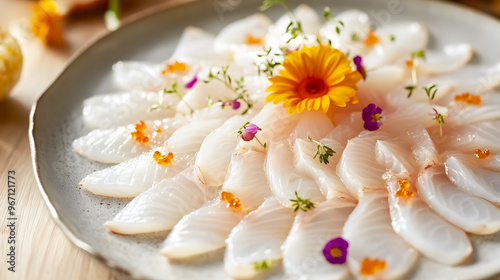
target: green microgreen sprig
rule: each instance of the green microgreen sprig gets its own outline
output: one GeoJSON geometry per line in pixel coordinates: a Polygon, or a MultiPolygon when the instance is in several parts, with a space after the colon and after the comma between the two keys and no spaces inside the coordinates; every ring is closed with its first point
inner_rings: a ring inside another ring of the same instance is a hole
{"type": "Polygon", "coordinates": [[[221,70],[218,70],[214,73],[211,68],[208,75],[208,79],[203,82],[207,83],[213,80],[217,80],[225,84],[227,88],[234,92],[237,96],[234,100],[240,100],[246,103],[247,107],[241,114],[244,115],[251,109],[253,105],[253,101],[249,98],[248,92],[244,85],[244,77],[237,79],[233,79],[228,73],[229,64],[221,68],[221,70]]]}
{"type": "Polygon", "coordinates": [[[105,24],[108,30],[113,31],[119,28],[121,24],[120,19],[120,5],[119,0],[110,0],[108,5],[108,9],[105,14],[104,18],[105,20],[105,24]]]}
{"type": "Polygon", "coordinates": [[[325,21],[329,22],[330,21],[334,23],[335,25],[336,33],[339,35],[344,27],[344,23],[340,20],[336,19],[331,13],[331,11],[329,7],[326,7],[325,6],[323,15],[325,19],[325,21]]]}
{"type": "Polygon", "coordinates": [[[267,48],[268,47],[263,47],[263,49],[264,53],[256,55],[259,57],[265,57],[266,59],[265,61],[259,64],[258,64],[254,62],[254,64],[258,69],[258,75],[264,74],[268,77],[272,77],[274,73],[274,68],[281,65],[282,63],[278,61],[277,62],[277,58],[281,56],[285,56],[285,52],[284,51],[280,52],[275,51],[273,52],[271,47],[267,48]]]}
{"type": "Polygon", "coordinates": [[[295,190],[296,199],[290,199],[291,202],[294,202],[292,206],[295,207],[293,212],[297,212],[299,209],[305,212],[313,208],[315,208],[314,203],[312,202],[308,199],[304,199],[298,196],[297,190],[296,192],[295,190]]]}
{"type": "Polygon", "coordinates": [[[353,32],[351,35],[351,41],[354,42],[360,42],[361,39],[359,34],[357,32],[353,32]]]}
{"type": "Polygon", "coordinates": [[[190,110],[190,114],[194,114],[194,110],[183,98],[183,96],[179,91],[177,82],[173,82],[171,89],[164,88],[162,92],[160,92],[159,103],[159,104],[152,105],[150,108],[150,112],[161,109],[166,109],[173,110],[173,109],[170,105],[168,106],[163,106],[163,98],[165,94],[173,94],[177,96],[188,108],[190,110]]]}
{"type": "Polygon", "coordinates": [[[214,104],[214,101],[210,95],[208,97],[207,107],[209,111],[214,104]]]}
{"type": "Polygon", "coordinates": [[[329,164],[329,157],[333,156],[334,153],[337,153],[334,150],[318,141],[314,140],[309,136],[308,137],[309,141],[310,141],[317,144],[317,149],[316,153],[313,158],[316,159],[318,156],[320,163],[329,164]]]}
{"type": "Polygon", "coordinates": [[[419,58],[426,60],[424,59],[426,59],[426,55],[425,50],[419,50],[412,52],[411,56],[412,60],[419,58]]]}
{"type": "Polygon", "coordinates": [[[272,263],[270,262],[272,261],[264,260],[262,261],[258,261],[253,263],[254,269],[257,270],[265,270],[269,269],[272,263]]]}
{"type": "Polygon", "coordinates": [[[434,121],[435,119],[440,128],[440,137],[442,137],[443,133],[443,132],[442,128],[445,123],[444,118],[447,115],[443,115],[438,112],[434,107],[433,109],[435,112],[434,121]]]}
{"type": "Polygon", "coordinates": [[[288,5],[285,0],[264,0],[263,3],[260,8],[261,11],[264,11],[275,5],[279,5],[285,8],[285,10],[289,13],[291,18],[291,22],[289,24],[286,29],[286,33],[290,33],[291,37],[286,43],[288,44],[291,41],[299,36],[301,36],[305,37],[305,32],[304,32],[302,27],[302,23],[298,20],[293,11],[288,5]]]}
{"type": "Polygon", "coordinates": [[[177,82],[174,82],[171,89],[164,88],[163,90],[163,94],[173,94],[177,96],[188,108],[190,110],[190,114],[192,114],[194,113],[194,109],[184,100],[178,89],[178,85],[177,82]]]}
{"type": "Polygon", "coordinates": [[[418,50],[411,53],[412,68],[411,71],[413,84],[409,86],[405,87],[405,88],[408,92],[407,98],[411,97],[414,91],[418,86],[418,82],[417,71],[415,60],[417,59],[421,59],[425,60],[426,59],[426,55],[425,50],[418,50]]]}
{"type": "Polygon", "coordinates": [[[428,98],[429,98],[429,102],[432,102],[435,97],[437,90],[437,86],[436,84],[432,84],[430,85],[424,88],[424,89],[428,98]]]}
{"type": "Polygon", "coordinates": [[[265,11],[271,7],[276,5],[280,5],[284,7],[286,10],[290,11],[290,10],[285,0],[264,0],[262,5],[260,7],[260,11],[265,11]]]}
{"type": "Polygon", "coordinates": [[[417,87],[417,85],[413,85],[405,87],[406,90],[408,90],[408,93],[407,98],[410,98],[412,96],[413,92],[417,87]]]}
{"type": "MultiPolygon", "coordinates": [[[[438,86],[435,84],[431,84],[426,87],[424,87],[425,92],[429,100],[429,102],[432,107],[432,102],[434,99],[438,90],[438,86]]],[[[435,113],[434,115],[434,119],[438,124],[440,128],[440,137],[442,137],[443,133],[443,132],[442,128],[445,123],[444,117],[446,117],[447,116],[440,113],[433,106],[432,110],[433,109],[435,113]]]]}

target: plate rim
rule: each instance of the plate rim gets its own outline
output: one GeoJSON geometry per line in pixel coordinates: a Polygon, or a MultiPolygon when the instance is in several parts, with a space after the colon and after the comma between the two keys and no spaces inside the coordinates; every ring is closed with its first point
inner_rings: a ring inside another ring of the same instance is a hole
{"type": "Polygon", "coordinates": [[[89,244],[78,237],[66,224],[63,219],[59,214],[59,210],[54,205],[51,198],[45,188],[40,175],[40,168],[37,151],[38,147],[35,137],[35,132],[36,126],[35,119],[37,115],[37,107],[41,102],[62,78],[65,74],[79,58],[93,48],[117,34],[127,31],[128,27],[132,26],[151,16],[170,10],[191,5],[195,5],[201,0],[170,0],[147,8],[132,15],[123,21],[119,29],[113,31],[101,30],[93,40],[86,42],[84,46],[75,52],[68,60],[64,68],[36,100],[30,109],[28,133],[31,159],[35,180],[43,199],[52,219],[72,244],[103,264],[108,268],[122,274],[128,275],[135,279],[139,278],[133,272],[128,270],[121,265],[103,256],[89,244]]]}
{"type": "MultiPolygon", "coordinates": [[[[187,6],[195,6],[204,0],[169,0],[149,7],[130,16],[126,19],[122,21],[120,28],[114,31],[110,31],[104,30],[100,31],[94,39],[86,43],[69,58],[64,67],[64,68],[36,100],[30,109],[28,134],[29,138],[30,152],[31,160],[35,179],[46,206],[52,219],[62,231],[72,244],[103,264],[113,272],[117,272],[135,279],[144,279],[122,265],[102,255],[90,245],[78,237],[66,224],[64,220],[58,213],[62,210],[55,207],[50,196],[45,187],[40,175],[40,165],[38,159],[38,146],[35,137],[37,110],[38,106],[41,102],[52,90],[66,74],[65,74],[75,63],[83,55],[99,45],[120,33],[126,32],[129,27],[139,23],[151,16],[163,13],[167,10],[171,10],[187,6]]],[[[460,13],[465,13],[491,21],[500,25],[500,19],[479,10],[473,9],[463,4],[453,2],[438,0],[399,0],[405,3],[415,2],[419,5],[430,6],[431,8],[454,9],[460,13]]],[[[301,2],[307,4],[307,1],[302,0],[301,2]]],[[[378,0],[383,3],[386,0],[378,0]]]]}

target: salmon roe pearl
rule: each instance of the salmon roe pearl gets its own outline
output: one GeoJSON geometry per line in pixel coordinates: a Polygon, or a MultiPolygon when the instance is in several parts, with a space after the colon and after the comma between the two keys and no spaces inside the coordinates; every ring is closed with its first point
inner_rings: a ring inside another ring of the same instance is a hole
{"type": "Polygon", "coordinates": [[[237,198],[234,197],[234,193],[233,195],[232,193],[223,191],[221,194],[221,200],[224,201],[228,202],[228,207],[231,208],[236,209],[240,209],[241,207],[241,201],[237,198]]]}
{"type": "Polygon", "coordinates": [[[474,155],[477,157],[475,158],[481,159],[485,159],[491,155],[490,150],[485,150],[483,151],[479,149],[476,149],[474,155]]]}

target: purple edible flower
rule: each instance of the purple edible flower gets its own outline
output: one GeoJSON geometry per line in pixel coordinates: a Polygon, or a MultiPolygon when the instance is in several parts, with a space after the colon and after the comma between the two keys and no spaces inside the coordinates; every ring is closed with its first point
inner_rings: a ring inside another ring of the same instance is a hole
{"type": "Polygon", "coordinates": [[[240,108],[241,104],[238,100],[234,99],[236,100],[230,100],[222,103],[222,108],[227,107],[225,106],[230,106],[233,108],[231,109],[238,110],[236,109],[240,108]]]}
{"type": "Polygon", "coordinates": [[[362,118],[364,122],[364,128],[371,131],[375,131],[381,127],[385,118],[384,114],[383,109],[372,103],[363,109],[362,116],[362,118]]]}
{"type": "Polygon", "coordinates": [[[190,89],[195,85],[198,79],[198,73],[195,73],[195,74],[191,81],[186,84],[185,87],[185,88],[190,89]]]}
{"type": "Polygon", "coordinates": [[[250,123],[246,125],[242,131],[241,136],[241,138],[245,141],[249,141],[253,140],[256,134],[260,129],[257,125],[250,123]]]}
{"type": "Polygon", "coordinates": [[[365,81],[366,77],[366,71],[362,64],[362,58],[361,56],[357,56],[353,58],[353,61],[356,66],[357,70],[362,76],[365,81]]]}
{"type": "Polygon", "coordinates": [[[347,251],[349,244],[346,240],[341,237],[338,237],[327,242],[323,250],[323,254],[326,259],[329,263],[336,264],[344,264],[346,261],[347,255],[347,251]]]}

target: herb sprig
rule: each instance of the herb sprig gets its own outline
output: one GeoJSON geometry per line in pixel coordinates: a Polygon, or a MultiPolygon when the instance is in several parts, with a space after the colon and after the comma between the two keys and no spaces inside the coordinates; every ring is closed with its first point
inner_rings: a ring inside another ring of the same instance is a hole
{"type": "Polygon", "coordinates": [[[104,20],[105,18],[105,24],[108,30],[113,31],[119,28],[121,24],[120,19],[120,5],[119,0],[110,0],[108,5],[108,9],[105,13],[104,20]]]}
{"type": "Polygon", "coordinates": [[[274,68],[281,65],[282,63],[278,61],[277,62],[277,58],[281,56],[285,56],[284,52],[277,52],[275,51],[273,52],[271,47],[267,48],[263,47],[264,53],[256,55],[261,58],[264,57],[267,59],[265,61],[259,64],[258,64],[254,62],[254,64],[258,69],[258,75],[264,74],[268,77],[272,77],[274,73],[274,68]]]}
{"type": "Polygon", "coordinates": [[[309,136],[308,137],[309,141],[310,141],[317,144],[317,149],[316,153],[313,158],[316,159],[319,155],[319,159],[320,163],[329,164],[329,157],[333,156],[335,152],[334,150],[318,141],[314,140],[309,136]]]}
{"type": "MultiPolygon", "coordinates": [[[[436,84],[431,84],[424,88],[424,89],[431,105],[432,107],[432,102],[434,99],[436,95],[438,89],[436,84]]],[[[444,115],[438,112],[436,108],[433,107],[434,112],[435,112],[434,116],[434,120],[438,123],[440,130],[440,137],[442,137],[443,132],[442,128],[445,123],[444,117],[446,117],[446,115],[444,115]]]]}
{"type": "Polygon", "coordinates": [[[414,91],[418,86],[418,81],[416,63],[414,62],[418,59],[422,59],[424,60],[426,59],[426,55],[424,50],[419,50],[412,52],[410,61],[411,65],[411,71],[413,84],[409,86],[405,87],[405,89],[409,91],[408,92],[407,98],[411,97],[414,91]]]}
{"type": "Polygon", "coordinates": [[[162,92],[160,92],[159,104],[156,104],[150,107],[150,111],[154,111],[160,109],[168,109],[172,110],[174,109],[170,106],[164,106],[162,105],[163,101],[163,98],[165,94],[173,94],[177,96],[188,108],[190,110],[190,114],[194,114],[194,110],[183,98],[183,96],[179,91],[177,82],[173,82],[171,89],[164,88],[162,92]]]}
{"type": "Polygon", "coordinates": [[[291,206],[294,206],[294,212],[297,212],[299,209],[305,212],[312,209],[313,208],[315,208],[314,203],[312,202],[308,199],[304,199],[298,196],[297,190],[296,192],[295,190],[296,199],[290,199],[291,202],[293,202],[295,203],[291,206]]]}
{"type": "Polygon", "coordinates": [[[325,7],[324,10],[323,15],[325,19],[327,22],[330,21],[334,23],[335,25],[336,33],[339,35],[344,27],[344,23],[341,20],[335,19],[336,18],[332,15],[329,7],[325,7]]]}
{"type": "Polygon", "coordinates": [[[265,270],[269,269],[271,265],[271,261],[265,260],[261,261],[258,261],[253,263],[254,269],[257,270],[265,270]]]}
{"type": "Polygon", "coordinates": [[[251,109],[253,105],[253,101],[249,98],[248,92],[244,85],[244,76],[239,79],[233,79],[228,73],[229,64],[221,68],[221,70],[218,70],[214,73],[211,68],[208,76],[208,80],[204,81],[206,84],[212,80],[217,80],[225,84],[227,88],[234,92],[237,96],[234,100],[240,100],[246,103],[247,107],[241,114],[244,115],[251,109]]]}
{"type": "Polygon", "coordinates": [[[302,23],[298,20],[293,11],[288,5],[285,0],[264,0],[263,3],[260,8],[261,11],[264,11],[268,9],[273,6],[278,5],[282,6],[290,15],[291,19],[291,21],[287,27],[286,29],[286,33],[290,33],[291,37],[286,43],[288,44],[291,41],[299,36],[301,36],[305,37],[305,33],[302,27],[302,23]]]}

